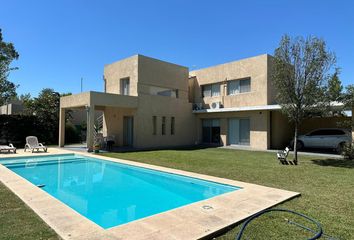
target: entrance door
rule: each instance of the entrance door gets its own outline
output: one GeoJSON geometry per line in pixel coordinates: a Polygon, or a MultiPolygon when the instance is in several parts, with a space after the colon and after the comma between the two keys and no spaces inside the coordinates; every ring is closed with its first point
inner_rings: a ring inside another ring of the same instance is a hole
{"type": "Polygon", "coordinates": [[[129,116],[124,116],[123,121],[123,146],[133,146],[133,126],[134,118],[129,116]]]}
{"type": "Polygon", "coordinates": [[[219,119],[202,119],[202,133],[203,143],[220,144],[220,123],[219,119]]]}

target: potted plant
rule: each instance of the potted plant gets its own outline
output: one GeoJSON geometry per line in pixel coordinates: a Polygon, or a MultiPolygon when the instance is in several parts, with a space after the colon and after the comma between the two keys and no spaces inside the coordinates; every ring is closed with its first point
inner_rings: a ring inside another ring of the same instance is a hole
{"type": "Polygon", "coordinates": [[[100,144],[99,143],[95,143],[93,147],[94,153],[99,153],[100,148],[100,144]]]}

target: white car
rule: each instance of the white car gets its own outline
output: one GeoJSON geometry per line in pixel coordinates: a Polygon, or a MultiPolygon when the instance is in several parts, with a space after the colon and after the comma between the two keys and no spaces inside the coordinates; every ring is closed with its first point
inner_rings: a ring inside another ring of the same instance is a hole
{"type": "MultiPolygon", "coordinates": [[[[343,148],[344,144],[352,142],[351,132],[347,129],[333,128],[323,128],[321,129],[317,129],[310,132],[305,135],[298,136],[297,149],[299,150],[305,148],[322,148],[335,149],[339,153],[341,153],[343,148]]],[[[291,141],[291,145],[293,148],[293,141],[291,141]]]]}

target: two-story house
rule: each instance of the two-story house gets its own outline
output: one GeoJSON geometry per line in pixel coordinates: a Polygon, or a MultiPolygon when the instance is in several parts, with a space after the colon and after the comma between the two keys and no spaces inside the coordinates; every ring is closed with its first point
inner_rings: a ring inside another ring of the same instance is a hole
{"type": "Polygon", "coordinates": [[[92,149],[95,131],[94,126],[95,121],[94,114],[95,110],[103,111],[103,136],[114,136],[116,146],[130,146],[136,148],[154,148],[168,146],[192,145],[197,141],[195,116],[192,112],[192,105],[188,97],[188,68],[140,55],[136,55],[108,65],[104,66],[104,93],[96,92],[88,92],[62,97],[60,103],[60,131],[59,142],[60,146],[64,146],[65,125],[64,121],[65,115],[65,109],[81,108],[87,110],[88,119],[87,123],[87,148],[92,149]]]}
{"type": "MultiPolygon", "coordinates": [[[[105,66],[104,71],[104,93],[94,92],[89,92],[68,96],[61,98],[60,125],[59,144],[63,147],[65,134],[65,109],[86,109],[87,115],[87,145],[90,150],[93,146],[95,134],[94,124],[95,120],[94,114],[95,110],[103,111],[103,136],[114,136],[116,146],[128,146],[136,148],[156,148],[191,145],[195,144],[230,145],[240,145],[258,149],[282,148],[290,142],[293,132],[293,127],[282,114],[275,98],[276,93],[275,88],[272,84],[272,56],[266,54],[189,72],[188,68],[178,65],[140,55],[133,56],[105,66]]],[[[331,121],[316,120],[316,127],[326,127],[335,126],[335,120],[331,121]]],[[[304,124],[303,129],[307,130],[314,126],[312,120],[310,127],[304,124]]]]}

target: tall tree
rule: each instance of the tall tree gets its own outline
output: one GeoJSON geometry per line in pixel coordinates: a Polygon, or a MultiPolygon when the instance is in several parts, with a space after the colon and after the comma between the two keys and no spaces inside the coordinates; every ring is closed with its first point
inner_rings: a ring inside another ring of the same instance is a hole
{"type": "Polygon", "coordinates": [[[331,77],[328,82],[328,86],[327,93],[329,101],[340,101],[342,96],[343,87],[340,78],[339,80],[340,69],[338,68],[336,68],[334,73],[331,77]]]}
{"type": "MultiPolygon", "coordinates": [[[[20,98],[24,102],[25,110],[25,114],[31,115],[35,115],[38,119],[40,126],[45,129],[45,136],[42,137],[47,141],[51,143],[56,143],[58,139],[58,135],[60,102],[60,97],[65,96],[71,95],[71,93],[66,93],[60,94],[52,89],[50,88],[44,88],[39,94],[37,98],[31,98],[30,94],[21,95],[20,98]]],[[[66,111],[66,119],[72,118],[71,111],[66,111]]]]}
{"type": "Polygon", "coordinates": [[[346,86],[346,89],[345,94],[344,92],[342,99],[343,97],[343,102],[346,109],[349,109],[354,108],[354,84],[353,84],[346,86]]]}
{"type": "Polygon", "coordinates": [[[8,80],[8,77],[11,70],[13,70],[18,69],[10,66],[10,65],[12,61],[18,59],[19,55],[15,49],[12,43],[8,43],[3,41],[3,38],[1,28],[0,31],[0,105],[2,105],[12,98],[16,96],[16,90],[17,86],[15,84],[8,80]]]}
{"type": "Polygon", "coordinates": [[[58,137],[59,116],[60,94],[49,88],[45,88],[39,93],[38,97],[33,99],[28,105],[29,110],[32,114],[37,116],[40,124],[45,130],[46,134],[45,138],[48,139],[45,141],[53,142],[57,141],[58,137]]]}
{"type": "Polygon", "coordinates": [[[326,48],[326,43],[321,39],[311,36],[306,38],[300,37],[292,38],[285,34],[281,40],[278,48],[275,49],[273,65],[273,78],[274,84],[278,91],[277,100],[281,106],[283,112],[294,125],[294,163],[298,164],[297,147],[298,128],[303,119],[314,112],[318,113],[326,108],[327,102],[325,91],[325,87],[330,76],[328,72],[335,63],[335,55],[326,48]]]}

